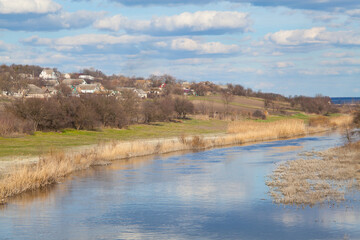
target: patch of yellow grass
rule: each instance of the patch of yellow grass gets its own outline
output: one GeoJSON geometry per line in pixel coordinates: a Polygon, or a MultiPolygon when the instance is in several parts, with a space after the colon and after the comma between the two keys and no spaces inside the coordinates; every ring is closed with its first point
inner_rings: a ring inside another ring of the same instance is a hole
{"type": "Polygon", "coordinates": [[[270,189],[270,194],[276,203],[302,205],[313,205],[317,203],[336,201],[341,201],[345,200],[345,193],[349,190],[360,187],[360,142],[357,143],[315,154],[321,158],[307,159],[301,159],[293,161],[289,161],[281,165],[275,170],[267,183],[270,189]]]}
{"type": "Polygon", "coordinates": [[[339,116],[330,118],[330,125],[332,126],[339,127],[348,126],[352,124],[354,120],[354,116],[350,115],[341,115],[343,116],[339,116]]]}
{"type": "Polygon", "coordinates": [[[306,134],[306,130],[305,125],[303,120],[295,119],[288,119],[286,120],[282,120],[274,122],[258,122],[250,121],[234,122],[229,124],[228,129],[228,133],[234,133],[240,136],[245,139],[261,139],[261,140],[265,139],[269,139],[284,138],[289,137],[306,134]]]}

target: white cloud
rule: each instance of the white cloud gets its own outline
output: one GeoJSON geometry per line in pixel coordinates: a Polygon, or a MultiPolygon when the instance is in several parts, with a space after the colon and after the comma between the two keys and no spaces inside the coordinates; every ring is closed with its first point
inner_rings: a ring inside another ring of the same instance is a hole
{"type": "MultiPolygon", "coordinates": [[[[256,6],[274,7],[281,6],[287,7],[293,9],[301,9],[324,10],[349,9],[356,8],[360,6],[359,2],[355,0],[298,0],[300,1],[292,0],[228,0],[228,2],[241,3],[248,3],[252,4],[256,6]]],[[[219,2],[219,0],[199,0],[195,1],[191,0],[111,0],[125,5],[173,5],[196,4],[201,5],[215,2],[219,2]]]]}
{"type": "Polygon", "coordinates": [[[8,44],[0,40],[0,51],[7,51],[11,49],[11,45],[8,44]]]}
{"type": "Polygon", "coordinates": [[[22,40],[22,42],[27,44],[34,45],[43,45],[62,51],[78,50],[82,50],[82,47],[88,46],[95,47],[98,49],[102,49],[106,46],[113,45],[126,45],[138,43],[143,42],[150,40],[150,37],[146,36],[137,36],[123,35],[117,36],[105,34],[81,34],[83,35],[68,36],[56,39],[44,38],[40,38],[37,36],[33,36],[29,38],[22,40]]]}
{"type": "Polygon", "coordinates": [[[228,54],[233,53],[239,51],[239,47],[238,46],[234,44],[230,45],[225,45],[219,42],[215,42],[201,43],[192,39],[186,38],[179,38],[171,41],[171,49],[174,50],[187,51],[191,51],[196,52],[200,54],[228,54]]]}
{"type": "Polygon", "coordinates": [[[55,13],[51,13],[44,15],[32,15],[34,14],[26,15],[22,15],[16,16],[16,21],[10,18],[0,18],[0,28],[11,30],[34,31],[52,31],[64,29],[71,29],[82,28],[86,27],[90,25],[97,19],[101,17],[106,13],[102,12],[96,12],[80,10],[76,12],[66,12],[60,11],[55,13]]]}
{"type": "Polygon", "coordinates": [[[326,57],[332,57],[339,58],[346,57],[350,57],[354,56],[354,54],[349,52],[327,52],[325,53],[321,56],[326,57]]]}
{"type": "Polygon", "coordinates": [[[345,59],[335,60],[322,61],[321,64],[324,65],[332,65],[336,66],[343,65],[349,66],[350,65],[360,65],[360,59],[356,59],[346,58],[345,59]]]}
{"type": "Polygon", "coordinates": [[[61,9],[61,5],[52,1],[53,0],[0,0],[0,14],[22,14],[33,13],[40,14],[56,12],[60,10],[61,9]]]}
{"type": "Polygon", "coordinates": [[[246,13],[231,11],[199,11],[194,13],[185,12],[178,15],[170,16],[154,17],[150,20],[131,20],[121,15],[117,15],[101,19],[94,23],[94,27],[105,30],[118,31],[122,29],[129,32],[145,32],[149,34],[178,34],[180,35],[189,33],[196,34],[206,33],[207,34],[222,34],[228,32],[240,31],[243,32],[249,31],[251,21],[248,14],[246,13]]]}
{"type": "Polygon", "coordinates": [[[273,83],[267,82],[260,82],[256,84],[255,87],[257,89],[272,89],[275,85],[273,83]]]}
{"type": "Polygon", "coordinates": [[[346,15],[347,14],[352,17],[360,17],[360,9],[354,9],[346,11],[346,15]]]}
{"type": "Polygon", "coordinates": [[[315,27],[310,29],[290,30],[282,30],[278,32],[274,33],[270,33],[265,36],[265,40],[270,41],[278,45],[285,46],[294,46],[310,44],[328,44],[351,45],[360,45],[360,34],[352,31],[348,31],[328,32],[325,27],[315,27]]]}
{"type": "Polygon", "coordinates": [[[276,65],[277,68],[286,68],[295,66],[293,62],[277,62],[276,65]]]}

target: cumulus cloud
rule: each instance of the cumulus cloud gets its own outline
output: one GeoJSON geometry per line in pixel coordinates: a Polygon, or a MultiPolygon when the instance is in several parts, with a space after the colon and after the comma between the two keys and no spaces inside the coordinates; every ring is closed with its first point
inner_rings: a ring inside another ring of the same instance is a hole
{"type": "Polygon", "coordinates": [[[31,13],[40,14],[51,13],[59,11],[61,9],[61,5],[52,1],[53,0],[0,0],[0,14],[26,14],[31,13]]]}
{"type": "Polygon", "coordinates": [[[122,35],[118,36],[105,34],[81,34],[83,35],[68,36],[56,39],[46,38],[41,38],[37,36],[33,36],[29,38],[21,40],[24,44],[36,46],[46,46],[55,49],[59,51],[90,51],[99,50],[104,51],[110,47],[124,45],[129,46],[136,47],[135,44],[141,43],[150,40],[150,37],[146,36],[138,36],[122,35]]]}
{"type": "Polygon", "coordinates": [[[186,51],[195,52],[199,54],[228,54],[236,52],[240,49],[239,48],[238,46],[234,44],[230,45],[225,45],[219,42],[213,42],[203,43],[187,38],[179,38],[171,41],[170,49],[172,50],[179,51],[186,51]]]}
{"type": "Polygon", "coordinates": [[[149,36],[135,36],[125,35],[117,36],[106,34],[80,34],[82,35],[70,36],[64,37],[56,39],[46,38],[41,38],[37,36],[33,36],[29,38],[22,40],[23,43],[34,45],[47,45],[51,47],[64,47],[75,48],[79,46],[102,45],[128,44],[133,43],[133,44],[149,40],[149,36]]]}
{"type": "Polygon", "coordinates": [[[223,34],[229,32],[245,32],[250,30],[251,21],[247,13],[232,11],[200,11],[193,13],[185,12],[178,15],[170,16],[154,17],[150,20],[131,20],[121,15],[116,15],[111,17],[107,17],[99,20],[94,23],[94,26],[99,29],[115,31],[124,30],[128,32],[141,32],[154,35],[173,34],[173,35],[192,34],[223,34]]]}
{"type": "MultiPolygon", "coordinates": [[[[290,0],[233,0],[228,0],[229,2],[240,3],[250,3],[257,6],[271,6],[275,7],[278,6],[282,6],[295,9],[309,9],[318,10],[327,9],[331,10],[341,8],[350,9],[355,8],[360,6],[360,4],[358,1],[350,0],[302,0],[300,1],[290,0]]],[[[199,0],[195,1],[187,0],[111,0],[111,1],[120,3],[124,5],[169,5],[192,4],[196,4],[201,5],[210,3],[217,2],[217,0],[199,0]]]]}
{"type": "Polygon", "coordinates": [[[331,60],[321,61],[322,65],[329,65],[338,66],[342,65],[345,66],[356,65],[360,65],[360,59],[346,58],[342,59],[336,60],[331,60]]]}
{"type": "Polygon", "coordinates": [[[315,27],[310,29],[290,30],[282,30],[278,32],[274,33],[270,33],[265,36],[265,40],[269,41],[275,44],[282,46],[294,46],[314,44],[327,44],[350,45],[360,45],[360,38],[359,34],[353,31],[345,31],[331,32],[327,31],[325,27],[315,27]]]}
{"type": "Polygon", "coordinates": [[[275,66],[278,68],[286,68],[295,66],[293,62],[277,62],[275,66]]]}
{"type": "Polygon", "coordinates": [[[347,14],[352,17],[355,17],[360,18],[360,9],[354,9],[346,11],[346,15],[347,14]]]}
{"type": "Polygon", "coordinates": [[[17,31],[54,31],[64,29],[72,29],[83,28],[91,25],[99,18],[104,16],[105,12],[94,12],[81,10],[76,12],[61,12],[52,13],[44,15],[28,14],[22,14],[0,15],[0,29],[5,29],[17,31]]]}

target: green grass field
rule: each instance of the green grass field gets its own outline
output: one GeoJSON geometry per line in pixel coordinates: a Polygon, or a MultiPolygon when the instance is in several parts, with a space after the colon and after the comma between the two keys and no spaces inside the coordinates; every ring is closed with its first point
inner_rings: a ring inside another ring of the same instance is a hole
{"type": "Polygon", "coordinates": [[[30,156],[45,153],[52,149],[62,149],[72,147],[94,144],[111,140],[129,140],[154,138],[171,137],[178,136],[184,134],[192,135],[199,134],[207,134],[226,133],[227,123],[228,122],[219,120],[198,120],[192,119],[190,120],[184,120],[180,122],[176,122],[160,123],[148,125],[133,125],[126,129],[104,129],[100,131],[88,131],[68,129],[61,132],[37,132],[33,135],[9,138],[0,137],[0,159],[9,156],[30,156]]]}
{"type": "MultiPolygon", "coordinates": [[[[143,124],[134,125],[130,126],[126,129],[105,129],[98,131],[88,131],[82,130],[66,129],[60,132],[36,132],[32,135],[28,135],[16,137],[0,137],[0,161],[12,156],[33,156],[49,152],[51,150],[58,150],[75,147],[94,144],[114,140],[124,141],[142,139],[161,138],[174,137],[182,135],[192,135],[213,134],[226,133],[228,122],[223,120],[205,120],[189,119],[176,122],[165,122],[150,124],[149,125],[143,124]]],[[[301,119],[307,124],[312,115],[308,115],[301,113],[290,115],[271,115],[265,120],[254,120],[252,121],[271,122],[287,119],[301,119]]],[[[337,113],[329,117],[339,116],[337,113]]]]}

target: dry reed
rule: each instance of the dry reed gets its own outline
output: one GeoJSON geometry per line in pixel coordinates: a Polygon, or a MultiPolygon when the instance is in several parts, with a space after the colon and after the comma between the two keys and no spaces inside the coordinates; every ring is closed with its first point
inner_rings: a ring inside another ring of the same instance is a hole
{"type": "Polygon", "coordinates": [[[336,148],[320,153],[311,153],[318,156],[318,158],[308,159],[301,159],[293,161],[289,161],[283,164],[279,165],[267,183],[270,189],[270,194],[275,202],[283,204],[307,205],[311,206],[317,203],[329,202],[339,202],[345,200],[345,194],[352,189],[360,187],[360,142],[347,145],[343,147],[336,148]]]}
{"type": "Polygon", "coordinates": [[[293,119],[286,120],[282,120],[274,122],[258,122],[248,121],[236,122],[230,123],[228,129],[228,133],[234,133],[240,136],[245,139],[272,139],[289,137],[294,136],[302,135],[306,134],[306,129],[303,120],[293,119]]]}

